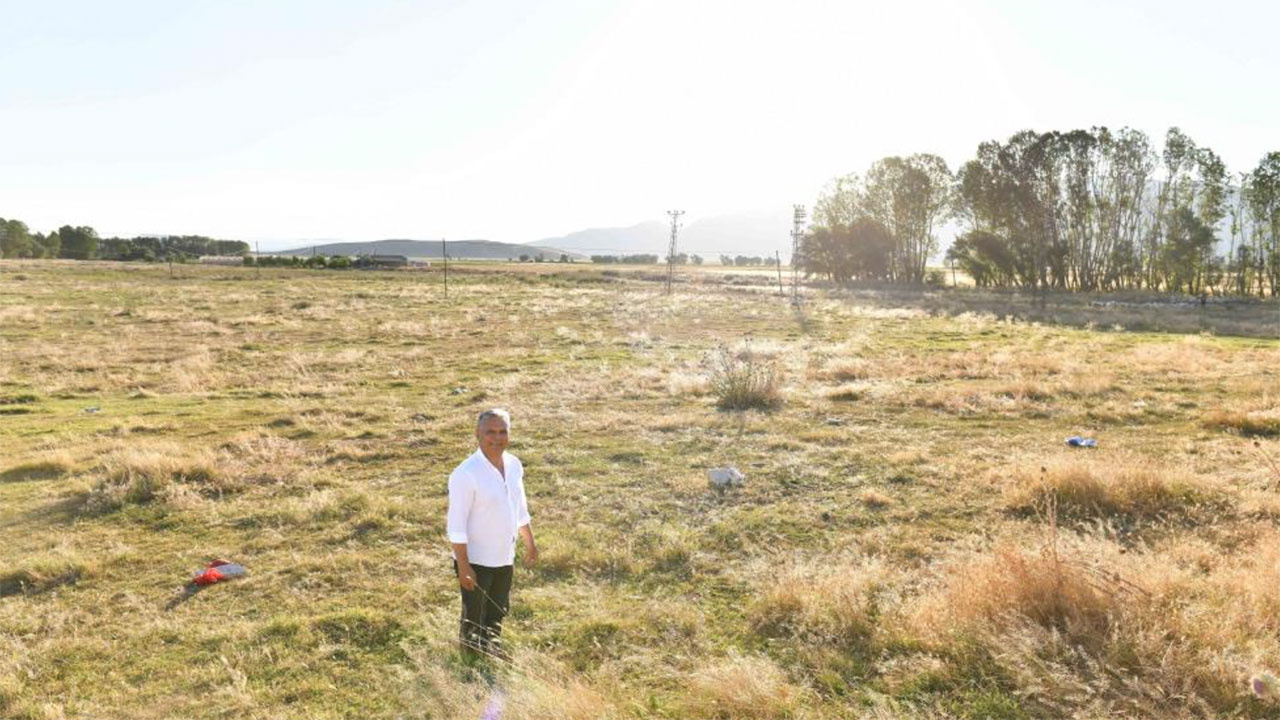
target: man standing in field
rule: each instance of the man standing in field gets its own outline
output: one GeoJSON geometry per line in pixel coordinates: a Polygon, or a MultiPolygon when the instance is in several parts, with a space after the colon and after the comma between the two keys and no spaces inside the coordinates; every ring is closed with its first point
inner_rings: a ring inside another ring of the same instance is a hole
{"type": "Polygon", "coordinates": [[[518,459],[505,451],[509,443],[510,415],[502,408],[480,412],[475,429],[479,449],[455,468],[448,481],[447,534],[452,545],[456,572],[461,590],[462,606],[460,641],[464,657],[474,659],[481,653],[505,657],[499,643],[502,621],[508,611],[517,533],[522,539],[525,547],[524,564],[529,567],[536,563],[539,554],[532,533],[523,480],[523,467],[518,459]]]}

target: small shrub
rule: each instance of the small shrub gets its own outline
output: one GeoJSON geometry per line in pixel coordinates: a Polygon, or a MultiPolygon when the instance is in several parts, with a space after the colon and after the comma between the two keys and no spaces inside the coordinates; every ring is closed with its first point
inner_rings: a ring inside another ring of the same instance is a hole
{"type": "Polygon", "coordinates": [[[709,354],[705,362],[712,394],[717,398],[717,407],[723,410],[774,409],[782,403],[780,375],[776,363],[755,353],[749,345],[736,352],[721,346],[709,354]]]}

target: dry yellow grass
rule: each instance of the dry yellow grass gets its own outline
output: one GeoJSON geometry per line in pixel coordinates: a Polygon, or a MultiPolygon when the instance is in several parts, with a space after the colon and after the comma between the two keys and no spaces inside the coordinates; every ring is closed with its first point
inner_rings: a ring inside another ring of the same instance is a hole
{"type": "Polygon", "coordinates": [[[892,497],[876,489],[869,488],[859,493],[859,498],[866,507],[873,509],[882,509],[892,506],[895,502],[892,497]]]}
{"type": "Polygon", "coordinates": [[[0,469],[0,482],[14,482],[34,480],[44,480],[62,477],[70,474],[78,467],[73,454],[64,449],[42,452],[34,459],[0,469]]]}
{"type": "Polygon", "coordinates": [[[1091,457],[1083,450],[1064,457],[1047,460],[1039,468],[1023,467],[1013,473],[1013,485],[1006,491],[1006,501],[1011,508],[1030,511],[1040,508],[1051,499],[1057,503],[1058,511],[1067,517],[1137,516],[1148,518],[1191,512],[1198,503],[1220,499],[1204,482],[1195,480],[1184,471],[1147,460],[1128,457],[1091,457]]]}
{"type": "Polygon", "coordinates": [[[872,363],[867,359],[855,357],[839,357],[831,360],[822,368],[819,376],[823,379],[840,382],[869,379],[872,375],[872,363]]]}
{"type": "Polygon", "coordinates": [[[783,671],[775,663],[764,657],[732,655],[724,660],[707,666],[689,678],[688,693],[681,707],[685,717],[721,720],[783,720],[797,716],[807,698],[807,693],[790,682],[783,671]]]}
{"type": "Polygon", "coordinates": [[[88,499],[88,507],[95,511],[104,512],[129,504],[145,504],[155,500],[178,503],[203,493],[218,494],[236,488],[217,467],[212,454],[205,452],[191,453],[171,444],[147,447],[131,447],[118,449],[103,459],[95,474],[99,477],[88,499]]]}
{"type": "Polygon", "coordinates": [[[804,638],[809,641],[846,646],[867,642],[874,631],[881,600],[879,596],[894,580],[895,576],[879,558],[863,558],[859,562],[837,556],[799,563],[769,567],[765,586],[747,613],[754,630],[767,636],[791,635],[804,638]]]}
{"type": "Polygon", "coordinates": [[[1280,457],[1274,437],[1243,438],[1243,421],[1205,427],[1214,409],[1256,420],[1274,414],[1280,350],[1274,340],[1120,332],[1030,323],[1018,297],[992,312],[947,315],[964,304],[942,292],[937,308],[891,293],[809,292],[801,308],[751,286],[722,286],[696,272],[669,298],[638,271],[606,277],[594,268],[462,266],[446,301],[434,275],[181,269],[176,278],[135,265],[0,262],[0,317],[23,318],[0,337],[0,583],[0,717],[479,717],[496,686],[505,694],[504,718],[741,717],[1274,717],[1274,708],[1248,698],[1247,678],[1274,671],[1280,649],[1274,525],[1280,482],[1261,452],[1280,457]],[[471,450],[470,419],[492,404],[515,412],[513,451],[524,459],[542,556],[538,569],[519,568],[508,634],[514,666],[468,669],[453,651],[457,596],[441,529],[446,471],[471,450]],[[753,356],[777,369],[779,403],[767,410],[719,411],[703,361],[718,346],[740,360],[749,338],[753,356]],[[251,576],[174,603],[180,583],[215,556],[246,562],[251,576]],[[707,489],[707,467],[738,466],[748,481],[724,493],[707,489]],[[1103,440],[1098,452],[1066,452],[1061,438],[1084,431],[1103,440]],[[1042,507],[1054,497],[1063,523],[1050,543],[1042,507]]]}
{"type": "Polygon", "coordinates": [[[1087,571],[1049,552],[1021,550],[1004,545],[995,549],[990,555],[958,568],[949,583],[945,594],[946,614],[953,628],[974,630],[1000,624],[1018,616],[1024,617],[1045,628],[1058,631],[1077,642],[1095,645],[1106,639],[1119,599],[1100,588],[1087,571]]]}
{"type": "Polygon", "coordinates": [[[1263,437],[1280,436],[1280,412],[1246,412],[1222,410],[1217,410],[1210,413],[1205,419],[1204,424],[1206,428],[1236,433],[1248,437],[1263,437]]]}

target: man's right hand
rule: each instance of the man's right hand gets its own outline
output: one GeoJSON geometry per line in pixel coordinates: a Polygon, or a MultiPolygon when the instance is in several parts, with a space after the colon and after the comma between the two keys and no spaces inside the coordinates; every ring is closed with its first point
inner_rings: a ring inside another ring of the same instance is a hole
{"type": "Polygon", "coordinates": [[[473,591],[476,586],[476,575],[473,569],[468,563],[464,565],[460,565],[458,573],[459,582],[462,589],[468,591],[473,591]]]}

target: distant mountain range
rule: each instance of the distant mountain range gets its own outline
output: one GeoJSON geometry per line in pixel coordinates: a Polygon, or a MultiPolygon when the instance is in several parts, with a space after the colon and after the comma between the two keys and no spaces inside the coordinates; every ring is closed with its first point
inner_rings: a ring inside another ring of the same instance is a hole
{"type": "MultiPolygon", "coordinates": [[[[304,256],[313,254],[358,256],[371,254],[384,255],[400,255],[413,259],[438,259],[442,257],[442,245],[440,240],[385,239],[367,242],[332,242],[273,252],[277,255],[304,256]]],[[[496,260],[517,259],[524,254],[534,258],[540,253],[546,260],[558,260],[562,252],[577,260],[583,260],[584,256],[570,250],[563,250],[547,246],[532,247],[524,244],[506,243],[484,240],[447,241],[447,251],[451,259],[487,259],[496,260]]]]}
{"type": "MultiPolygon", "coordinates": [[[[677,252],[697,254],[712,261],[721,255],[773,256],[777,251],[785,262],[790,262],[792,209],[788,207],[775,210],[708,217],[694,221],[679,230],[677,241],[677,252]]],[[[657,220],[626,227],[586,229],[562,236],[534,241],[528,245],[549,249],[558,248],[588,255],[649,254],[666,255],[670,240],[670,226],[657,220]]]]}
{"type": "MultiPolygon", "coordinates": [[[[542,254],[545,259],[557,261],[562,252],[578,261],[594,255],[654,254],[665,258],[670,242],[670,225],[659,221],[651,221],[623,227],[593,228],[522,244],[473,239],[447,242],[450,258],[503,260],[542,254]]],[[[714,216],[695,220],[680,228],[677,240],[678,252],[699,255],[714,263],[719,255],[772,257],[776,251],[785,263],[790,261],[792,208],[786,207],[773,210],[714,216]]],[[[305,256],[313,253],[329,255],[402,255],[410,258],[437,259],[441,257],[440,240],[384,239],[370,242],[320,242],[273,252],[273,254],[305,256]]]]}

